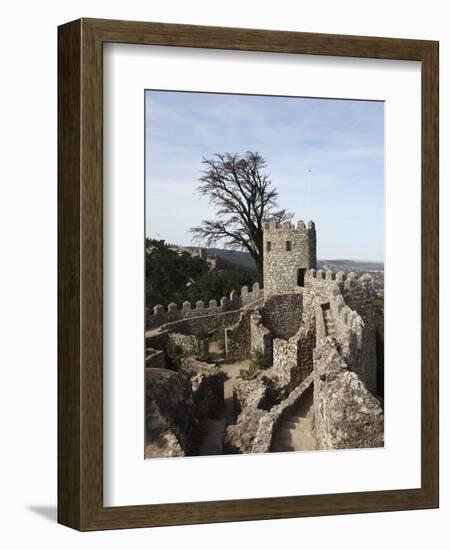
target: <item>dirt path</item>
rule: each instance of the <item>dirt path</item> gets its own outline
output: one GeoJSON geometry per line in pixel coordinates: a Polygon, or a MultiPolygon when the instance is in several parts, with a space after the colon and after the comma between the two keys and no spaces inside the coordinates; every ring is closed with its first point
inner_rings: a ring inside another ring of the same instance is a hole
{"type": "MultiPolygon", "coordinates": [[[[223,452],[222,441],[225,430],[228,424],[234,423],[235,419],[235,413],[233,397],[233,389],[239,375],[239,370],[248,368],[250,364],[250,360],[245,360],[232,363],[224,363],[220,365],[221,370],[228,376],[224,384],[224,406],[219,420],[209,419],[204,422],[202,427],[205,434],[198,454],[202,456],[222,454],[223,452]]],[[[218,342],[210,342],[209,353],[211,360],[217,360],[223,358],[223,353],[217,343],[218,342]]]]}

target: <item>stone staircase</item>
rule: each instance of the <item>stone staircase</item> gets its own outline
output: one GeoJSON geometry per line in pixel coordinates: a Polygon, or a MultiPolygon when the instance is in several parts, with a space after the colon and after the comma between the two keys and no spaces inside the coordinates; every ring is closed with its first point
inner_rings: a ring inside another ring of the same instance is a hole
{"type": "Polygon", "coordinates": [[[274,433],[271,448],[271,452],[303,451],[316,449],[316,442],[313,431],[313,390],[307,392],[292,411],[287,415],[282,418],[274,433]]]}
{"type": "Polygon", "coordinates": [[[330,309],[327,309],[323,310],[323,315],[326,333],[326,336],[335,337],[336,337],[336,329],[335,325],[330,309]]]}

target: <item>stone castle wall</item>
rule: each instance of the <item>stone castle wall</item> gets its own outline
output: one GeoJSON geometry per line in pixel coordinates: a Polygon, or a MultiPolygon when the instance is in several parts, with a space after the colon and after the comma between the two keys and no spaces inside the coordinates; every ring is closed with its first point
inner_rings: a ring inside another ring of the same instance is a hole
{"type": "Polygon", "coordinates": [[[295,287],[299,286],[298,270],[316,268],[316,233],[314,223],[310,221],[307,228],[303,221],[299,221],[296,228],[289,222],[278,224],[274,222],[266,223],[264,227],[264,247],[263,258],[264,288],[266,297],[274,294],[291,293],[295,287]]]}
{"type": "Polygon", "coordinates": [[[300,293],[287,293],[285,294],[279,294],[271,296],[264,300],[264,304],[261,308],[261,312],[264,325],[269,329],[275,338],[281,338],[288,339],[298,332],[302,318],[303,308],[303,295],[300,293]]]}
{"type": "Polygon", "coordinates": [[[239,309],[252,304],[256,305],[257,303],[262,301],[264,295],[263,290],[259,288],[259,284],[255,283],[250,292],[247,286],[242,287],[239,295],[234,289],[228,297],[222,297],[219,303],[215,300],[210,300],[207,306],[203,301],[197,301],[194,308],[190,301],[185,301],[180,307],[174,303],[170,303],[166,309],[161,305],[154,306],[153,310],[148,309],[146,313],[146,324],[147,330],[180,320],[185,319],[191,319],[197,317],[203,317],[209,315],[216,315],[222,313],[239,309]]]}
{"type": "Polygon", "coordinates": [[[190,380],[192,388],[192,392],[194,404],[194,414],[197,420],[205,420],[208,418],[219,418],[221,413],[224,402],[224,387],[225,375],[219,367],[199,360],[193,357],[184,357],[181,361],[180,372],[190,380]]]}
{"type": "Polygon", "coordinates": [[[296,334],[288,340],[280,339],[274,339],[273,344],[273,370],[277,380],[277,384],[282,390],[288,394],[308,376],[310,375],[313,369],[313,352],[315,340],[314,328],[302,325],[296,334]]]}
{"type": "Polygon", "coordinates": [[[172,302],[166,309],[158,304],[147,317],[147,325],[149,329],[172,332],[181,335],[189,335],[200,329],[210,332],[220,327],[226,328],[227,337],[227,358],[237,360],[248,358],[252,351],[262,350],[268,364],[273,363],[274,353],[288,363],[293,361],[294,351],[290,351],[289,342],[298,333],[301,323],[315,327],[317,345],[327,337],[330,329],[323,320],[322,308],[328,309],[332,319],[331,334],[338,342],[344,358],[350,369],[357,373],[372,392],[376,393],[376,356],[373,301],[375,296],[371,275],[366,275],[358,279],[355,274],[311,269],[305,268],[316,263],[316,233],[314,223],[310,221],[307,228],[301,220],[295,227],[289,222],[280,225],[272,222],[264,225],[264,238],[265,248],[270,242],[270,250],[264,253],[264,279],[266,287],[261,290],[256,282],[251,291],[243,286],[239,294],[234,290],[218,304],[216,300],[211,300],[206,308],[201,300],[193,308],[190,302],[185,302],[180,308],[172,302]],[[301,281],[297,279],[299,266],[305,266],[301,281]]]}
{"type": "Polygon", "coordinates": [[[170,331],[168,335],[168,341],[173,345],[177,347],[185,354],[189,355],[193,354],[197,351],[198,345],[195,337],[191,335],[181,334],[176,332],[170,331]]]}
{"type": "Polygon", "coordinates": [[[241,308],[229,311],[221,312],[200,316],[196,316],[185,318],[180,320],[165,324],[151,331],[146,332],[148,337],[154,334],[157,335],[166,332],[177,332],[181,334],[189,335],[194,333],[199,330],[210,332],[220,328],[225,328],[237,323],[241,314],[241,308]]]}
{"type": "Polygon", "coordinates": [[[365,274],[358,279],[354,273],[332,272],[310,270],[307,274],[305,292],[312,291],[312,297],[309,301],[304,298],[309,307],[314,307],[317,320],[317,344],[327,336],[321,310],[322,304],[329,304],[335,330],[335,336],[341,347],[345,360],[350,368],[358,374],[372,393],[376,394],[376,356],[374,314],[374,301],[375,295],[372,276],[365,274]]]}
{"type": "Polygon", "coordinates": [[[361,338],[362,342],[361,353],[361,376],[369,390],[376,394],[376,373],[377,367],[376,346],[375,315],[374,308],[375,292],[373,286],[373,279],[368,273],[357,279],[355,277],[347,278],[346,283],[347,283],[342,292],[346,304],[353,310],[357,312],[363,321],[362,334],[361,338]]]}
{"type": "Polygon", "coordinates": [[[262,352],[264,361],[267,366],[271,365],[273,361],[273,336],[270,330],[264,326],[262,316],[260,310],[258,309],[251,314],[250,321],[250,335],[251,353],[258,350],[262,352]]]}
{"type": "Polygon", "coordinates": [[[261,351],[267,366],[272,364],[273,356],[273,334],[263,323],[260,309],[247,308],[243,310],[237,323],[230,327],[225,329],[225,340],[226,356],[228,360],[243,360],[249,357],[252,351],[261,351]]]}
{"type": "Polygon", "coordinates": [[[239,320],[229,328],[225,328],[225,350],[227,359],[237,361],[244,360],[249,356],[251,348],[250,327],[250,318],[252,313],[250,309],[245,309],[240,313],[239,320]]]}

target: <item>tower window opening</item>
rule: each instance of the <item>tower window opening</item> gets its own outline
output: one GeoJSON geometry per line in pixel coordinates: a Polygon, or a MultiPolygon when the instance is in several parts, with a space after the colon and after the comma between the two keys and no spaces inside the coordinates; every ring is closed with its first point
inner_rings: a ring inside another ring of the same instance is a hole
{"type": "Polygon", "coordinates": [[[302,287],[304,287],[304,281],[306,268],[301,268],[297,270],[297,286],[302,287]]]}
{"type": "Polygon", "coordinates": [[[290,251],[292,250],[291,245],[291,241],[286,241],[286,251],[290,251]]]}
{"type": "Polygon", "coordinates": [[[271,243],[272,242],[268,241],[266,243],[266,251],[269,252],[271,251],[271,243]]]}

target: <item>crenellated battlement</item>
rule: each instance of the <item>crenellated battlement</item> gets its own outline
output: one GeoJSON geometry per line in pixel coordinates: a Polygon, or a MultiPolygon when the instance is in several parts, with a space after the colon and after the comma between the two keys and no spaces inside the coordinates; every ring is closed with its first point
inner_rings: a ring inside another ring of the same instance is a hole
{"type": "Polygon", "coordinates": [[[277,234],[290,232],[297,233],[304,233],[312,231],[315,231],[315,224],[313,221],[309,221],[306,227],[304,220],[299,220],[297,224],[287,221],[288,222],[278,223],[274,221],[265,222],[263,228],[265,233],[270,233],[277,234]]]}
{"type": "Polygon", "coordinates": [[[310,269],[305,273],[305,281],[309,282],[320,281],[334,281],[337,283],[342,283],[344,289],[350,289],[354,287],[371,288],[373,287],[373,278],[369,273],[364,274],[358,278],[356,274],[353,272],[346,273],[342,271],[336,272],[319,269],[320,270],[310,269]]]}
{"type": "Polygon", "coordinates": [[[238,294],[237,290],[232,290],[228,296],[223,296],[218,303],[214,298],[206,304],[204,301],[200,300],[193,304],[189,301],[185,301],[179,306],[175,303],[171,303],[165,308],[162,304],[155,305],[152,309],[148,308],[146,318],[146,323],[147,329],[155,328],[164,324],[182,319],[209,315],[236,310],[249,305],[255,304],[263,299],[264,291],[260,288],[258,283],[255,283],[250,291],[247,286],[243,286],[238,294]]]}

